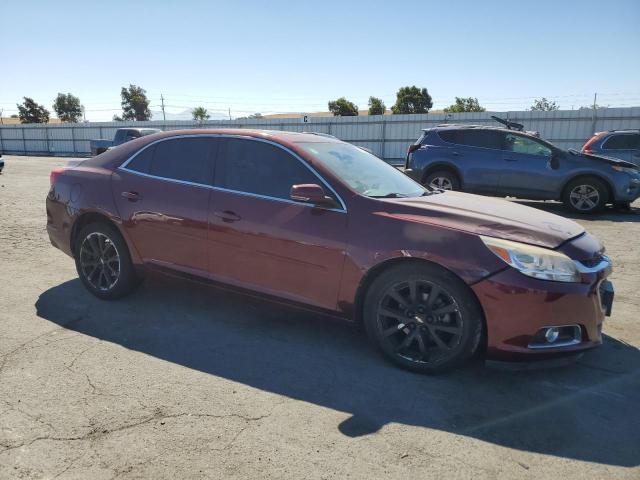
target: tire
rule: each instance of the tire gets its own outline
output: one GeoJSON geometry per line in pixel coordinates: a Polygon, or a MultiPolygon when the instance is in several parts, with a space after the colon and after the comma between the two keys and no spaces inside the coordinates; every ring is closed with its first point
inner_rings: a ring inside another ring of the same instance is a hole
{"type": "Polygon", "coordinates": [[[420,373],[435,374],[457,367],[471,358],[478,349],[483,333],[482,311],[475,297],[466,284],[450,272],[433,264],[420,265],[412,263],[389,268],[375,279],[366,293],[363,316],[365,328],[369,339],[389,360],[406,369],[420,373]]]}
{"type": "Polygon", "coordinates": [[[460,180],[456,174],[446,170],[438,170],[427,175],[423,183],[425,186],[436,189],[447,190],[460,190],[460,180]]]}
{"type": "Polygon", "coordinates": [[[79,233],[74,246],[74,253],[76,269],[81,280],[87,290],[100,299],[109,300],[120,298],[132,292],[139,285],[140,280],[135,271],[126,243],[117,229],[107,223],[93,223],[84,227],[79,233]]]}
{"type": "Polygon", "coordinates": [[[600,180],[596,178],[579,178],[569,182],[565,188],[563,194],[563,202],[567,208],[575,212],[584,214],[601,212],[604,208],[608,199],[608,190],[605,184],[600,180]]]}

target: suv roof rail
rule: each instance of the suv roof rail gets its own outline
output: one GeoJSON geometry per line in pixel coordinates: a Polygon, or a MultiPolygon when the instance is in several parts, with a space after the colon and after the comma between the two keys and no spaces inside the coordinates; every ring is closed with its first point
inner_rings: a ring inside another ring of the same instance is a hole
{"type": "Polygon", "coordinates": [[[524,127],[522,124],[503,119],[492,114],[491,118],[495,120],[497,122],[502,124],[506,126],[506,128],[510,130],[523,131],[524,127]]]}
{"type": "Polygon", "coordinates": [[[317,132],[307,131],[303,131],[299,133],[307,134],[311,134],[329,138],[339,139],[335,136],[327,133],[317,132]]]}
{"type": "Polygon", "coordinates": [[[615,129],[607,131],[599,132],[597,133],[602,133],[621,132],[636,132],[636,131],[640,132],[640,128],[628,128],[626,129],[615,129]]]}

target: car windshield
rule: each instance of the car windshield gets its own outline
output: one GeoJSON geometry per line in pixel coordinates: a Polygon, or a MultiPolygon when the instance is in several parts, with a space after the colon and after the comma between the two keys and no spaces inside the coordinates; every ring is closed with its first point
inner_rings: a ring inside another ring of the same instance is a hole
{"type": "Polygon", "coordinates": [[[331,143],[300,143],[299,146],[318,160],[353,189],[363,195],[371,197],[414,197],[421,196],[427,193],[426,189],[389,164],[375,156],[359,148],[347,143],[329,142],[331,143]]]}

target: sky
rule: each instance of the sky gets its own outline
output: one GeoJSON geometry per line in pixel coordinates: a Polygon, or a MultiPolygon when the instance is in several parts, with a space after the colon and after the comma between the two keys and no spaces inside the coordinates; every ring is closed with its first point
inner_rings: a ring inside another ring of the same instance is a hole
{"type": "Polygon", "coordinates": [[[456,97],[476,97],[488,111],[527,110],[535,98],[544,97],[554,100],[564,110],[591,104],[597,91],[599,106],[640,106],[640,0],[583,1],[441,1],[332,1],[246,1],[238,0],[214,1],[16,1],[0,0],[0,105],[4,117],[17,113],[16,105],[26,95],[50,109],[57,92],[77,94],[85,108],[88,121],[108,120],[120,112],[120,87],[135,83],[146,89],[153,111],[159,111],[161,94],[171,115],[202,105],[216,118],[231,113],[233,118],[256,112],[266,113],[327,111],[327,101],[344,96],[366,111],[369,96],[381,97],[390,108],[398,88],[409,84],[427,88],[437,109],[450,105],[456,97]]]}

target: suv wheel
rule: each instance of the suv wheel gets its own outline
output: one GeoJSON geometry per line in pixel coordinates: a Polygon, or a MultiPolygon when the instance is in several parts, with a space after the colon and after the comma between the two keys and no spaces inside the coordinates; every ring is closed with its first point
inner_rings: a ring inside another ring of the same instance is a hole
{"type": "Polygon", "coordinates": [[[477,351],[482,335],[482,314],[476,300],[466,285],[451,273],[436,266],[410,264],[390,268],[374,280],[366,295],[364,310],[364,322],[368,336],[389,360],[407,369],[423,373],[437,373],[459,365],[470,358],[477,351]]]}
{"type": "Polygon", "coordinates": [[[424,185],[434,189],[447,190],[460,190],[460,182],[458,178],[454,173],[444,170],[436,171],[428,175],[423,183],[424,185]]]}
{"type": "Polygon", "coordinates": [[[579,213],[595,213],[603,210],[607,201],[607,189],[604,183],[598,179],[594,178],[585,178],[571,181],[565,188],[563,196],[563,201],[566,206],[572,210],[579,213]]]}

